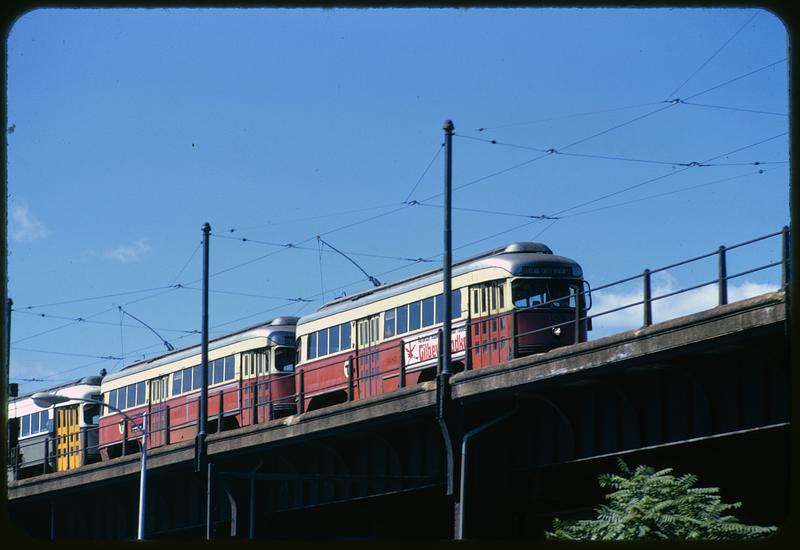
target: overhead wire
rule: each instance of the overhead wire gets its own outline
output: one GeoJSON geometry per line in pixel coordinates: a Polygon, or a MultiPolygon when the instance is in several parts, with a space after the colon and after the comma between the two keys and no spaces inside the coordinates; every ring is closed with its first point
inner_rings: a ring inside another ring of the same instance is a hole
{"type": "Polygon", "coordinates": [[[565,215],[561,219],[569,218],[597,212],[641,202],[645,202],[649,200],[700,188],[716,184],[743,178],[749,176],[762,174],[770,169],[761,169],[756,171],[746,173],[720,179],[692,186],[664,192],[623,202],[565,215]]]}
{"type": "Polygon", "coordinates": [[[783,113],[759,110],[750,109],[716,105],[698,103],[681,100],[680,104],[699,107],[733,111],[777,116],[788,117],[788,113],[783,113]]]}
{"type": "Polygon", "coordinates": [[[788,59],[783,57],[783,59],[776,61],[747,73],[734,78],[684,98],[680,98],[680,101],[685,101],[694,98],[732,83],[767,69],[784,62],[788,59]]]}
{"type": "Polygon", "coordinates": [[[707,59],[674,90],[669,94],[666,97],[664,101],[668,101],[687,83],[701,70],[721,52],[736,36],[758,16],[759,12],[756,12],[736,31],[707,59]]]}
{"type": "Polygon", "coordinates": [[[437,159],[444,147],[444,143],[441,143],[434,156],[429,163],[411,190],[406,197],[403,202],[407,203],[420,183],[423,179],[436,159],[437,159]]]}
{"type": "MultiPolygon", "coordinates": [[[[694,167],[695,166],[686,166],[672,172],[660,175],[610,193],[605,194],[590,200],[582,202],[576,205],[554,212],[552,216],[561,216],[566,212],[600,201],[643,186],[681,173],[694,167]]],[[[770,141],[788,134],[784,132],[782,133],[716,156],[699,162],[696,166],[702,165],[726,156],[728,156],[770,141]]]]}
{"type": "Polygon", "coordinates": [[[651,106],[662,102],[647,102],[619,107],[592,111],[575,113],[550,117],[524,122],[509,123],[509,124],[478,128],[474,131],[481,132],[488,130],[502,129],[511,127],[529,125],[566,119],[598,114],[601,114],[647,106],[651,106]]]}

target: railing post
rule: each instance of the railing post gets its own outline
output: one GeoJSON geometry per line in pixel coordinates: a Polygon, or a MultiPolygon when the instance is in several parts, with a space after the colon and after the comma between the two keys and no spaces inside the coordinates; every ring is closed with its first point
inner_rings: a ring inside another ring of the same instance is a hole
{"type": "Polygon", "coordinates": [[[438,352],[437,365],[437,374],[442,373],[443,363],[443,330],[440,328],[437,333],[438,352]]]}
{"type": "MultiPolygon", "coordinates": [[[[164,417],[163,427],[164,431],[163,440],[165,445],[170,445],[170,408],[169,403],[164,403],[163,413],[164,417]]],[[[99,432],[98,434],[98,443],[99,441],[99,432]]]]}
{"type": "Polygon", "coordinates": [[[14,481],[18,480],[19,466],[19,444],[16,444],[11,450],[12,479],[14,481]]]}
{"type": "Polygon", "coordinates": [[[581,301],[577,293],[575,295],[575,326],[574,343],[576,344],[581,342],[581,332],[580,327],[581,313],[581,301]]]}
{"type": "Polygon", "coordinates": [[[223,391],[219,391],[217,395],[218,397],[218,404],[217,427],[216,434],[222,431],[223,407],[223,391]]]}
{"type": "Polygon", "coordinates": [[[719,258],[719,278],[718,282],[719,298],[719,305],[724,305],[728,303],[727,294],[727,280],[726,257],[726,250],[725,246],[720,246],[718,250],[719,258]]]}
{"type": "Polygon", "coordinates": [[[347,382],[348,386],[347,401],[354,401],[354,365],[353,356],[349,355],[346,362],[347,366],[347,382]]]}
{"type": "Polygon", "coordinates": [[[466,371],[472,370],[472,362],[471,343],[472,339],[471,330],[471,324],[470,319],[467,319],[465,326],[466,333],[465,352],[464,367],[466,371]]]}
{"type": "Polygon", "coordinates": [[[267,379],[267,389],[268,409],[267,414],[268,412],[268,421],[272,421],[274,418],[274,404],[271,387],[272,383],[272,378],[267,379]]]}
{"type": "Polygon", "coordinates": [[[122,456],[125,456],[127,453],[127,443],[128,423],[127,418],[123,418],[123,423],[122,446],[122,456]]]}
{"type": "Polygon", "coordinates": [[[512,310],[510,333],[511,332],[510,346],[511,356],[512,359],[516,357],[516,337],[517,313],[517,309],[512,310]]]}
{"type": "Polygon", "coordinates": [[[304,413],[304,370],[300,369],[298,375],[299,375],[298,386],[298,392],[297,413],[300,414],[304,413]]]}
{"type": "Polygon", "coordinates": [[[787,291],[790,280],[790,258],[791,254],[790,247],[790,235],[788,226],[784,226],[782,230],[782,288],[787,291]]]}
{"type": "Polygon", "coordinates": [[[249,386],[251,406],[252,410],[251,417],[251,422],[253,425],[258,424],[258,413],[259,383],[257,378],[255,383],[249,386]]]}
{"type": "Polygon", "coordinates": [[[80,433],[81,462],[80,466],[87,465],[88,447],[88,428],[81,428],[80,433]]]}
{"type": "Polygon", "coordinates": [[[650,269],[645,269],[643,273],[643,326],[647,327],[652,324],[652,318],[651,273],[650,269]]]}
{"type": "Polygon", "coordinates": [[[50,437],[46,437],[43,443],[44,445],[43,474],[47,474],[47,465],[50,458],[49,455],[49,443],[50,437]]]}
{"type": "Polygon", "coordinates": [[[399,387],[404,388],[406,385],[406,381],[405,358],[405,344],[401,339],[400,346],[400,356],[399,379],[399,387]]]}

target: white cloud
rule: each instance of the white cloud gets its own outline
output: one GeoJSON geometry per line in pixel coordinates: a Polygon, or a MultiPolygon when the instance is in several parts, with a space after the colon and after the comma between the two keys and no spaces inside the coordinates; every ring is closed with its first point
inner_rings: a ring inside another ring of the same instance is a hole
{"type": "Polygon", "coordinates": [[[106,258],[122,263],[129,263],[137,261],[144,255],[151,250],[151,248],[145,239],[140,239],[130,244],[121,245],[105,253],[106,258]]]}
{"type": "MultiPolygon", "coordinates": [[[[718,305],[718,288],[716,283],[652,302],[652,315],[654,323],[671,319],[712,308],[718,305]]],[[[639,305],[597,317],[592,320],[593,326],[592,337],[595,338],[641,327],[643,323],[643,306],[639,305]]],[[[599,291],[592,294],[593,303],[591,313],[593,315],[642,300],[641,285],[629,291],[613,292],[613,288],[605,291],[599,291]]],[[[738,284],[728,281],[728,299],[729,303],[777,290],[779,285],[758,283],[746,281],[738,284]]],[[[654,278],[651,295],[655,297],[673,292],[690,285],[680,285],[674,277],[665,272],[658,279],[654,278]]]]}
{"type": "Polygon", "coordinates": [[[26,242],[38,240],[46,237],[50,233],[46,226],[32,215],[27,207],[21,206],[13,206],[11,213],[11,226],[12,238],[18,242],[26,242]]]}

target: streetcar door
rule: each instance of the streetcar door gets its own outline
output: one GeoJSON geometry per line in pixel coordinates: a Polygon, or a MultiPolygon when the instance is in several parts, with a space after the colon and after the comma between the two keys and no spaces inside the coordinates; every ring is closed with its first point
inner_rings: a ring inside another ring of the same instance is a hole
{"type": "Polygon", "coordinates": [[[79,404],[61,407],[55,409],[55,425],[56,443],[55,447],[56,457],[56,470],[60,472],[80,467],[82,465],[81,438],[79,418],[79,404]]]}
{"type": "Polygon", "coordinates": [[[380,357],[378,348],[379,338],[379,314],[362,319],[357,322],[357,329],[358,359],[355,374],[356,379],[354,386],[358,387],[358,397],[368,397],[377,394],[380,390],[380,357]]]}
{"type": "Polygon", "coordinates": [[[150,393],[149,412],[147,420],[148,436],[148,448],[158,447],[169,443],[168,436],[169,425],[168,420],[169,411],[167,402],[169,398],[169,375],[160,377],[149,380],[150,393]]]}

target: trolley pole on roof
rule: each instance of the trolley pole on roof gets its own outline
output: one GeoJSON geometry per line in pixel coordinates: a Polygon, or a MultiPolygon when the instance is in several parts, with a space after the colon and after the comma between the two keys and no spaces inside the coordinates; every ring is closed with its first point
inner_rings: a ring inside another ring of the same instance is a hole
{"type": "Polygon", "coordinates": [[[202,474],[206,474],[206,450],[205,446],[207,417],[208,389],[208,336],[209,258],[209,240],[211,228],[209,223],[205,223],[202,227],[203,237],[203,277],[202,284],[201,361],[201,385],[200,400],[198,410],[198,431],[195,443],[195,471],[202,474]]]}

